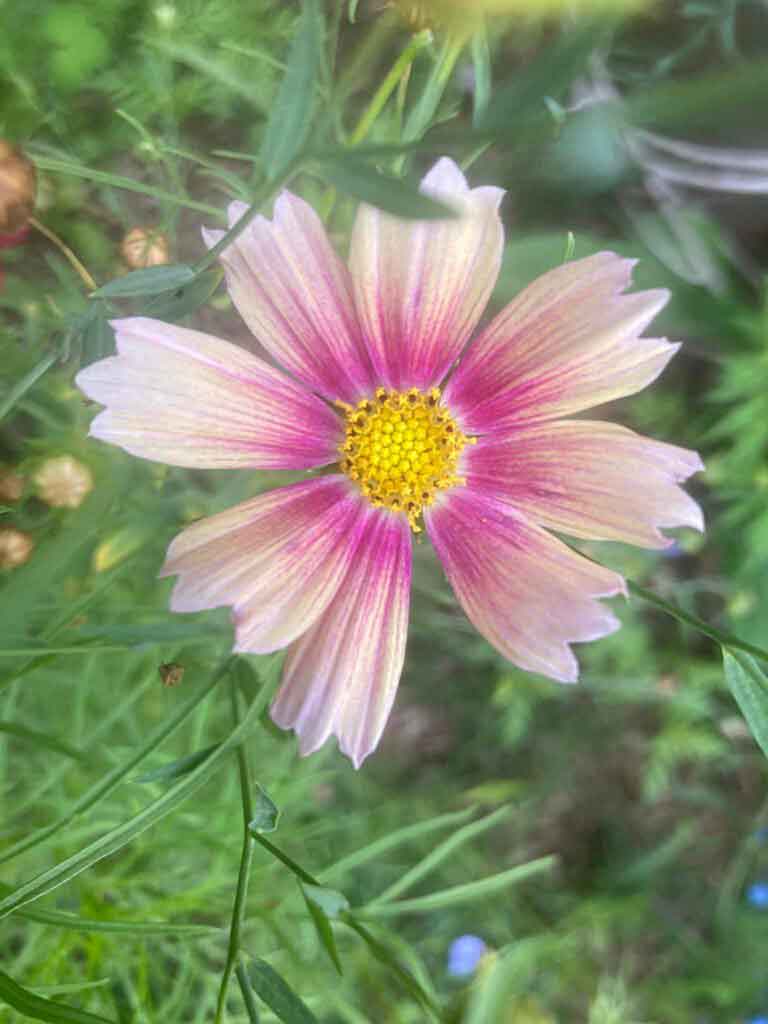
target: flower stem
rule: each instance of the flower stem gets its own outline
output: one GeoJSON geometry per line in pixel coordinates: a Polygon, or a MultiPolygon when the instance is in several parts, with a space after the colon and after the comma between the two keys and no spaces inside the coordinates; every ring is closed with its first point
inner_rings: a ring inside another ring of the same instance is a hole
{"type": "Polygon", "coordinates": [[[369,104],[364,111],[350,137],[349,144],[354,147],[364,140],[378,118],[389,99],[401,81],[408,73],[413,62],[420,51],[430,44],[432,37],[431,31],[425,30],[414,35],[393,65],[379,86],[369,104]]]}
{"type": "Polygon", "coordinates": [[[690,626],[725,647],[740,650],[764,661],[768,662],[768,650],[740,639],[732,634],[721,631],[694,615],[685,611],[680,607],[635,583],[628,580],[627,584],[630,592],[665,612],[677,620],[690,626]]]}
{"type": "MultiPolygon", "coordinates": [[[[245,914],[249,879],[252,865],[255,842],[249,831],[248,826],[253,817],[252,797],[252,782],[247,753],[242,743],[237,748],[237,756],[240,784],[243,819],[243,842],[237,883],[231,918],[227,957],[219,988],[215,1018],[215,1024],[221,1024],[224,1016],[227,992],[232,975],[238,964],[242,926],[245,914]]],[[[237,684],[233,678],[230,691],[233,720],[236,728],[240,721],[240,710],[238,705],[237,684]]]]}
{"type": "Polygon", "coordinates": [[[88,270],[69,247],[63,241],[60,237],[34,217],[30,217],[28,222],[58,248],[90,291],[96,291],[98,287],[88,270]]]}

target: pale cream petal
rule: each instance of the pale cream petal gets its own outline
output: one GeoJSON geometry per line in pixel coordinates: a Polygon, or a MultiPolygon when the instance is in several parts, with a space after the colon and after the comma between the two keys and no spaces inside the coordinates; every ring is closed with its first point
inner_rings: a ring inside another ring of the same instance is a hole
{"type": "Polygon", "coordinates": [[[405,221],[363,204],[359,208],[352,235],[350,260],[357,310],[379,384],[395,389],[428,388],[439,384],[461,351],[482,314],[498,277],[503,244],[503,229],[498,210],[503,191],[489,186],[470,190],[460,169],[449,159],[442,158],[422,181],[421,191],[452,206],[459,215],[454,219],[427,221],[405,221]]]}
{"type": "Polygon", "coordinates": [[[703,530],[702,510],[679,484],[704,467],[697,453],[643,437],[615,423],[568,420],[540,423],[481,438],[477,444],[466,449],[464,469],[469,486],[503,500],[538,524],[580,538],[618,541],[659,549],[673,543],[660,529],[686,526],[703,530]]]}
{"type": "Polygon", "coordinates": [[[308,390],[242,348],[200,332],[146,318],[137,317],[113,321],[118,354],[90,365],[77,375],[76,383],[89,398],[107,406],[92,422],[90,434],[141,457],[174,465],[201,468],[307,469],[335,462],[342,435],[339,417],[308,390]]]}
{"type": "Polygon", "coordinates": [[[646,386],[658,375],[679,347],[664,340],[639,337],[668,299],[668,292],[659,289],[622,296],[631,279],[632,262],[607,252],[563,265],[537,279],[504,309],[471,345],[445,389],[445,402],[459,418],[463,429],[479,433],[491,433],[534,420],[558,418],[635,392],[646,386]]]}
{"type": "Polygon", "coordinates": [[[307,754],[319,748],[332,733],[338,738],[341,749],[357,768],[377,745],[391,709],[403,665],[407,630],[411,568],[411,536],[406,517],[371,507],[367,516],[366,530],[335,597],[317,623],[291,647],[287,655],[282,685],[272,707],[272,717],[280,727],[294,729],[300,738],[300,753],[307,754]]]}
{"type": "MultiPolygon", "coordinates": [[[[374,392],[375,384],[354,311],[349,272],[334,251],[319,217],[308,203],[286,191],[276,199],[272,221],[258,215],[221,255],[231,299],[260,344],[286,369],[306,385],[329,400],[355,401],[374,392]]],[[[232,203],[229,210],[230,227],[246,210],[245,204],[232,203]]],[[[210,247],[220,240],[222,232],[203,230],[205,241],[210,247]]]]}
{"type": "Polygon", "coordinates": [[[223,606],[231,607],[236,629],[235,651],[261,653],[282,649],[311,627],[332,600],[343,577],[352,562],[366,523],[366,506],[345,476],[327,476],[274,490],[186,528],[170,545],[161,576],[178,575],[170,603],[173,611],[192,612],[223,606]]]}
{"type": "Polygon", "coordinates": [[[625,592],[624,580],[617,574],[589,561],[501,502],[465,485],[443,493],[425,513],[425,524],[447,576],[470,621],[485,638],[516,666],[566,682],[576,681],[579,667],[569,645],[573,643],[593,640],[617,630],[620,622],[596,599],[625,592]]]}

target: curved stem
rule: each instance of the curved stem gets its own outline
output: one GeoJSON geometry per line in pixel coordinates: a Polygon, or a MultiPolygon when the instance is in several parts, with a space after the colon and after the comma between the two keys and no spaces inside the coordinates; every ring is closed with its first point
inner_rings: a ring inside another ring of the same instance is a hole
{"type": "Polygon", "coordinates": [[[34,217],[30,217],[28,222],[58,248],[90,291],[96,291],[98,286],[87,269],[73,252],[60,237],[34,217]]]}
{"type": "Polygon", "coordinates": [[[688,625],[710,638],[722,646],[742,651],[762,660],[768,662],[768,651],[758,646],[742,640],[732,634],[717,629],[698,617],[685,611],[676,605],[660,597],[656,594],[637,584],[628,580],[627,583],[629,591],[675,618],[679,621],[688,625]]]}
{"type": "MultiPolygon", "coordinates": [[[[219,988],[214,1024],[220,1024],[224,1018],[226,998],[231,977],[237,966],[239,955],[241,935],[247,900],[247,894],[255,844],[254,840],[249,831],[248,826],[253,817],[252,794],[252,779],[246,750],[242,744],[237,747],[237,756],[240,784],[243,819],[243,842],[237,883],[231,918],[227,957],[219,988]]],[[[240,710],[238,705],[237,684],[233,678],[230,691],[233,720],[236,728],[240,721],[240,710]]]]}

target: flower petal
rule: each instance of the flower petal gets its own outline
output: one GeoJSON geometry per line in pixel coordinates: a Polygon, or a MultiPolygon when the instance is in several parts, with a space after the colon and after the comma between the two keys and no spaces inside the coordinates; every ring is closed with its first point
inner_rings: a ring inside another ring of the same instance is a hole
{"type": "Polygon", "coordinates": [[[538,524],[579,538],[620,541],[650,548],[663,548],[673,543],[659,529],[687,526],[703,530],[703,520],[700,506],[677,485],[705,467],[695,452],[649,439],[616,424],[591,421],[557,421],[513,429],[499,437],[487,436],[466,450],[465,475],[470,486],[501,499],[538,524]]]}
{"type": "Polygon", "coordinates": [[[134,455],[174,465],[202,468],[306,469],[335,462],[342,433],[339,417],[322,401],[300,385],[244,349],[208,335],[155,320],[138,317],[112,321],[116,331],[118,355],[96,362],[78,374],[75,382],[87,396],[108,407],[91,422],[90,435],[120,446],[134,455]]]}
{"type": "Polygon", "coordinates": [[[377,745],[392,707],[403,664],[407,630],[411,568],[411,536],[406,517],[370,507],[367,516],[365,533],[334,599],[315,625],[290,648],[286,661],[282,685],[272,706],[272,717],[280,727],[294,729],[300,738],[300,750],[303,756],[319,748],[332,733],[337,736],[341,749],[357,768],[377,745]]]}
{"type": "Polygon", "coordinates": [[[460,419],[463,429],[482,433],[502,430],[520,422],[556,418],[642,390],[659,374],[679,346],[657,339],[645,339],[638,337],[669,298],[664,289],[620,295],[629,284],[633,262],[606,252],[560,266],[537,279],[502,311],[472,345],[445,389],[445,400],[460,419]]]}
{"type": "Polygon", "coordinates": [[[503,190],[487,187],[470,190],[460,170],[450,159],[442,158],[422,181],[421,191],[456,208],[458,218],[433,221],[404,221],[365,205],[360,205],[352,234],[350,261],[358,313],[379,383],[395,389],[426,388],[439,384],[467,341],[484,310],[499,273],[503,243],[503,229],[498,212],[503,190]]]}
{"type": "MultiPolygon", "coordinates": [[[[332,247],[320,219],[310,205],[286,191],[276,199],[272,222],[258,215],[221,255],[231,299],[260,344],[282,365],[306,385],[330,400],[340,399],[353,403],[363,396],[372,394],[375,385],[355,316],[349,274],[332,247]]],[[[247,209],[244,203],[234,202],[229,207],[230,227],[247,209]]],[[[224,232],[203,229],[204,240],[212,248],[224,232]]]]}
{"type": "Polygon", "coordinates": [[[188,527],[170,545],[160,576],[179,575],[170,603],[173,611],[192,612],[222,606],[232,606],[236,632],[235,651],[265,653],[283,648],[312,626],[333,598],[358,546],[365,524],[366,505],[346,478],[336,475],[290,485],[259,496],[188,527]]]}
{"type": "Polygon", "coordinates": [[[596,639],[617,630],[619,621],[595,599],[626,592],[622,577],[587,560],[507,506],[469,487],[457,487],[441,495],[436,503],[424,512],[427,529],[449,580],[470,621],[486,639],[516,666],[566,682],[577,680],[578,664],[568,644],[596,639]]]}

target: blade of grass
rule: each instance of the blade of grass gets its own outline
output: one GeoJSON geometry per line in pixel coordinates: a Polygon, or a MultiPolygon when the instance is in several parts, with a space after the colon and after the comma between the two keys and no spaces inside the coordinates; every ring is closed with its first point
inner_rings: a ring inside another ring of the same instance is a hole
{"type": "Polygon", "coordinates": [[[368,908],[391,901],[410,888],[433,871],[463,845],[501,822],[510,816],[512,809],[507,806],[497,810],[487,816],[460,829],[436,847],[431,853],[403,875],[394,883],[366,906],[368,908]]]}
{"type": "Polygon", "coordinates": [[[486,878],[407,900],[396,901],[388,904],[370,904],[356,909],[355,913],[365,917],[387,918],[412,913],[424,913],[481,899],[534,876],[551,870],[556,863],[556,856],[546,856],[486,878]]]}
{"type": "MultiPolygon", "coordinates": [[[[242,721],[222,742],[206,761],[139,812],[86,847],[48,870],[42,872],[17,888],[14,893],[0,901],[0,919],[62,885],[104,858],[115,852],[172,812],[202,786],[222,763],[225,755],[240,742],[262,712],[271,694],[275,680],[265,681],[242,721]]],[[[279,662],[274,658],[273,666],[279,662]]]]}

